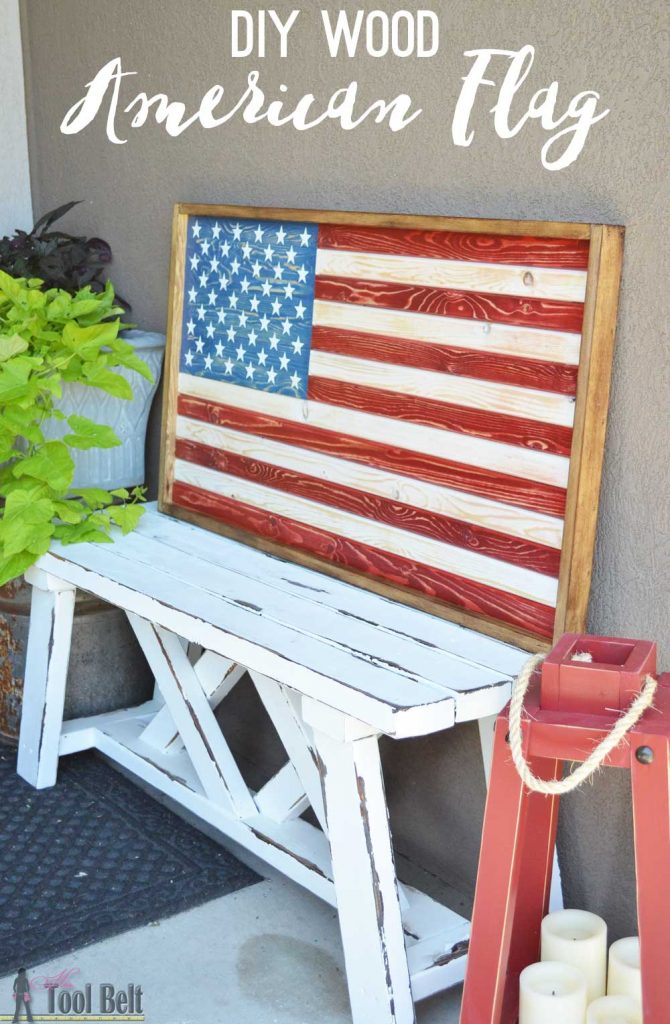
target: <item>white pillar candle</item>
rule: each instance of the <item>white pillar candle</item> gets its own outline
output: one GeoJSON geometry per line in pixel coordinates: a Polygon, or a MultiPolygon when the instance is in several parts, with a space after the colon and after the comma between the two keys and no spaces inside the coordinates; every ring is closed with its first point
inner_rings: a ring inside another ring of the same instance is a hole
{"type": "Polygon", "coordinates": [[[629,995],[641,1003],[642,999],[640,957],[640,943],[638,937],[629,937],[617,941],[610,947],[609,960],[608,985],[607,989],[608,995],[629,995]]]}
{"type": "Polygon", "coordinates": [[[541,960],[546,961],[558,961],[578,967],[586,977],[588,1000],[590,1002],[605,995],[606,989],[607,957],[607,927],[605,921],[596,915],[585,911],[575,910],[562,910],[549,915],[542,921],[541,938],[541,960]]]}
{"type": "Polygon", "coordinates": [[[544,962],[531,965],[520,974],[520,1007],[519,1024],[584,1024],[587,1002],[586,982],[583,974],[575,967],[559,962],[544,962]]]}
{"type": "Polygon", "coordinates": [[[588,1008],[587,1013],[586,1024],[643,1024],[641,1005],[636,1000],[629,996],[608,996],[595,1000],[588,1008]]]}

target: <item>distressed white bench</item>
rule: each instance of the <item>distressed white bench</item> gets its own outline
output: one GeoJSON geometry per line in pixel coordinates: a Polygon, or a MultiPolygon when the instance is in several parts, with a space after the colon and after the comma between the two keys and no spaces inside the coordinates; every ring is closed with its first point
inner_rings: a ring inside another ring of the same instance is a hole
{"type": "Polygon", "coordinates": [[[55,784],[59,756],[93,747],[221,832],[338,908],[354,1016],[357,1022],[413,1021],[413,1002],[458,982],[464,975],[469,922],[411,887],[397,884],[378,748],[380,735],[401,738],[433,733],[463,721],[479,720],[487,759],[492,719],[508,699],[511,680],[528,653],[473,631],[164,516],[151,507],[135,533],[108,545],[57,546],[27,575],[33,589],[18,773],[38,789],[55,784]],[[154,698],[140,707],[62,722],[75,591],[78,587],[125,609],[157,680],[154,698]],[[288,764],[256,794],[248,789],[214,716],[214,710],[247,669],[286,749],[288,764]],[[205,649],[193,666],[188,659],[182,639],[205,649]],[[299,817],[311,805],[322,829],[299,817]]]}
{"type": "Polygon", "coordinates": [[[160,507],[149,509],[137,532],[104,546],[54,547],[27,575],[34,588],[18,766],[21,775],[38,788],[55,784],[59,756],[94,747],[199,819],[338,907],[355,1024],[411,1024],[415,1002],[464,977],[469,923],[396,877],[378,746],[379,737],[412,738],[478,720],[487,767],[494,718],[508,698],[512,678],[531,650],[547,649],[555,632],[585,628],[621,258],[621,230],[609,227],[179,206],[175,216],[160,507]],[[156,677],[155,697],[143,706],[63,723],[63,708],[75,593],[79,587],[125,610],[156,677]],[[257,792],[249,791],[213,712],[247,671],[287,752],[287,764],[257,792]],[[301,816],[310,807],[319,826],[301,816]]]}

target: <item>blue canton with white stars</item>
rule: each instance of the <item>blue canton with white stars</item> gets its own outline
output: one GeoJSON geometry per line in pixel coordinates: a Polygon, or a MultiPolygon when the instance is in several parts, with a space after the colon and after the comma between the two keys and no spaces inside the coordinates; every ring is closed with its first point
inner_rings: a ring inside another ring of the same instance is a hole
{"type": "Polygon", "coordinates": [[[181,372],[259,390],[306,398],[313,311],[318,228],[315,224],[206,217],[188,219],[183,326],[180,364],[181,372]]]}

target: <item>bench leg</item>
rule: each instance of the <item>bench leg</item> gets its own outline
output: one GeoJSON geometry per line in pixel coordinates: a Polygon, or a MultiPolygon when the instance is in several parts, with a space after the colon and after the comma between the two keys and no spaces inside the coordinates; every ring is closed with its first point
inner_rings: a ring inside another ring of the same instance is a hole
{"type": "Polygon", "coordinates": [[[354,1024],[413,1024],[415,1019],[397,883],[377,738],[368,728],[315,702],[304,699],[303,706],[306,721],[312,726],[315,746],[320,763],[338,909],[354,1024]]]}
{"type": "Polygon", "coordinates": [[[37,789],[53,786],[56,782],[60,741],[76,590],[67,584],[63,584],[46,574],[34,570],[25,577],[33,584],[30,621],[17,766],[18,774],[37,789]]]}

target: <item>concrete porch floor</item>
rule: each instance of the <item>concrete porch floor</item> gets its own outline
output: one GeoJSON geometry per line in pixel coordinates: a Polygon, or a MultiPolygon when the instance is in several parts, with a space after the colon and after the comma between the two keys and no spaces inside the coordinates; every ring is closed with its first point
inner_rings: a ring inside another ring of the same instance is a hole
{"type": "MultiPolygon", "coordinates": [[[[351,1024],[336,912],[317,898],[283,878],[270,878],[243,890],[149,926],[126,933],[41,965],[28,965],[31,979],[75,969],[70,980],[75,989],[82,989],[87,982],[92,984],[94,1014],[98,1011],[97,994],[101,983],[114,984],[118,992],[132,983],[142,986],[145,1024],[351,1024]]],[[[457,1024],[460,990],[456,989],[417,1005],[417,1024],[457,1024]]],[[[0,979],[0,1021],[13,1012],[12,977],[0,979]]],[[[38,990],[34,994],[32,1006],[36,1021],[47,1012],[47,992],[38,990]]]]}

